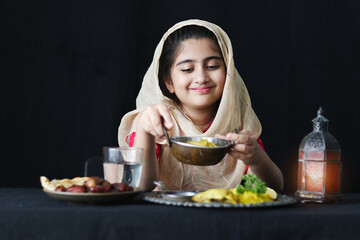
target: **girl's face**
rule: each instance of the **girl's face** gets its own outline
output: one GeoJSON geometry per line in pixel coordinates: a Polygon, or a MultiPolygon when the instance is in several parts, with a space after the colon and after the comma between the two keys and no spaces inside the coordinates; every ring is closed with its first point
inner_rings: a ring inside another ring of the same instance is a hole
{"type": "Polygon", "coordinates": [[[183,109],[188,112],[199,110],[205,110],[213,107],[217,100],[219,100],[222,94],[226,77],[226,68],[220,51],[216,46],[213,41],[207,38],[203,38],[201,39],[190,39],[183,41],[179,48],[177,55],[171,69],[171,79],[166,81],[166,85],[170,93],[175,93],[183,109]]]}

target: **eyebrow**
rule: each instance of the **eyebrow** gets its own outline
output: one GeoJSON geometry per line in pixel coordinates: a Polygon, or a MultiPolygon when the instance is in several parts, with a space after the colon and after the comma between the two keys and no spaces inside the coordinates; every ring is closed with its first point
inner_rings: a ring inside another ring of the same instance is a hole
{"type": "MultiPolygon", "coordinates": [[[[216,56],[211,56],[206,58],[202,61],[208,61],[213,59],[220,60],[224,60],[220,57],[216,56]]],[[[176,64],[176,66],[178,66],[182,64],[191,62],[195,62],[195,61],[191,59],[188,59],[184,60],[176,64]]]]}

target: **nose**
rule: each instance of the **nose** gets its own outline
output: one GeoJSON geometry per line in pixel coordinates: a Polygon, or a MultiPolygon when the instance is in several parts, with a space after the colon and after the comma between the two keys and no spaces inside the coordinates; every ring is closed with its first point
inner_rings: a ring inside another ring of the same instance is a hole
{"type": "Polygon", "coordinates": [[[198,68],[197,72],[196,70],[195,81],[196,83],[201,84],[209,81],[209,77],[205,69],[203,68],[198,68]]]}

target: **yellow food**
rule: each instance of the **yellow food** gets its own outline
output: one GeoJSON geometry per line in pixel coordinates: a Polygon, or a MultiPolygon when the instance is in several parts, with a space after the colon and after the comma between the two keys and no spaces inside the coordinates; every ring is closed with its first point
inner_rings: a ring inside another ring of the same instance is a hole
{"type": "Polygon", "coordinates": [[[270,198],[266,195],[264,194],[259,194],[248,191],[246,191],[242,194],[240,194],[238,195],[239,203],[248,204],[252,204],[264,202],[270,201],[274,200],[270,198]]]}
{"type": "Polygon", "coordinates": [[[217,147],[214,143],[210,142],[206,139],[201,139],[201,140],[197,142],[198,141],[189,141],[186,143],[199,146],[212,147],[217,147]]]}
{"type": "Polygon", "coordinates": [[[226,189],[210,189],[206,191],[199,193],[192,197],[192,200],[196,202],[207,203],[214,201],[218,202],[222,202],[236,204],[237,202],[237,197],[230,191],[226,189]]]}
{"type": "Polygon", "coordinates": [[[271,188],[267,188],[266,193],[262,194],[255,193],[248,191],[243,192],[245,193],[238,193],[235,188],[231,189],[210,189],[206,191],[199,193],[192,198],[193,201],[202,203],[217,202],[236,204],[240,203],[245,204],[252,204],[270,201],[274,201],[277,197],[277,193],[271,188]]]}

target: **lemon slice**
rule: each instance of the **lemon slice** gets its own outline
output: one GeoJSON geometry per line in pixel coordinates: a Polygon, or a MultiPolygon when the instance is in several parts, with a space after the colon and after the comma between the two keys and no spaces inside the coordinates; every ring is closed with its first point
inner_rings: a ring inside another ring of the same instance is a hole
{"type": "Polygon", "coordinates": [[[277,198],[277,194],[276,191],[268,187],[267,188],[265,195],[269,197],[270,198],[275,200],[277,198]]]}

